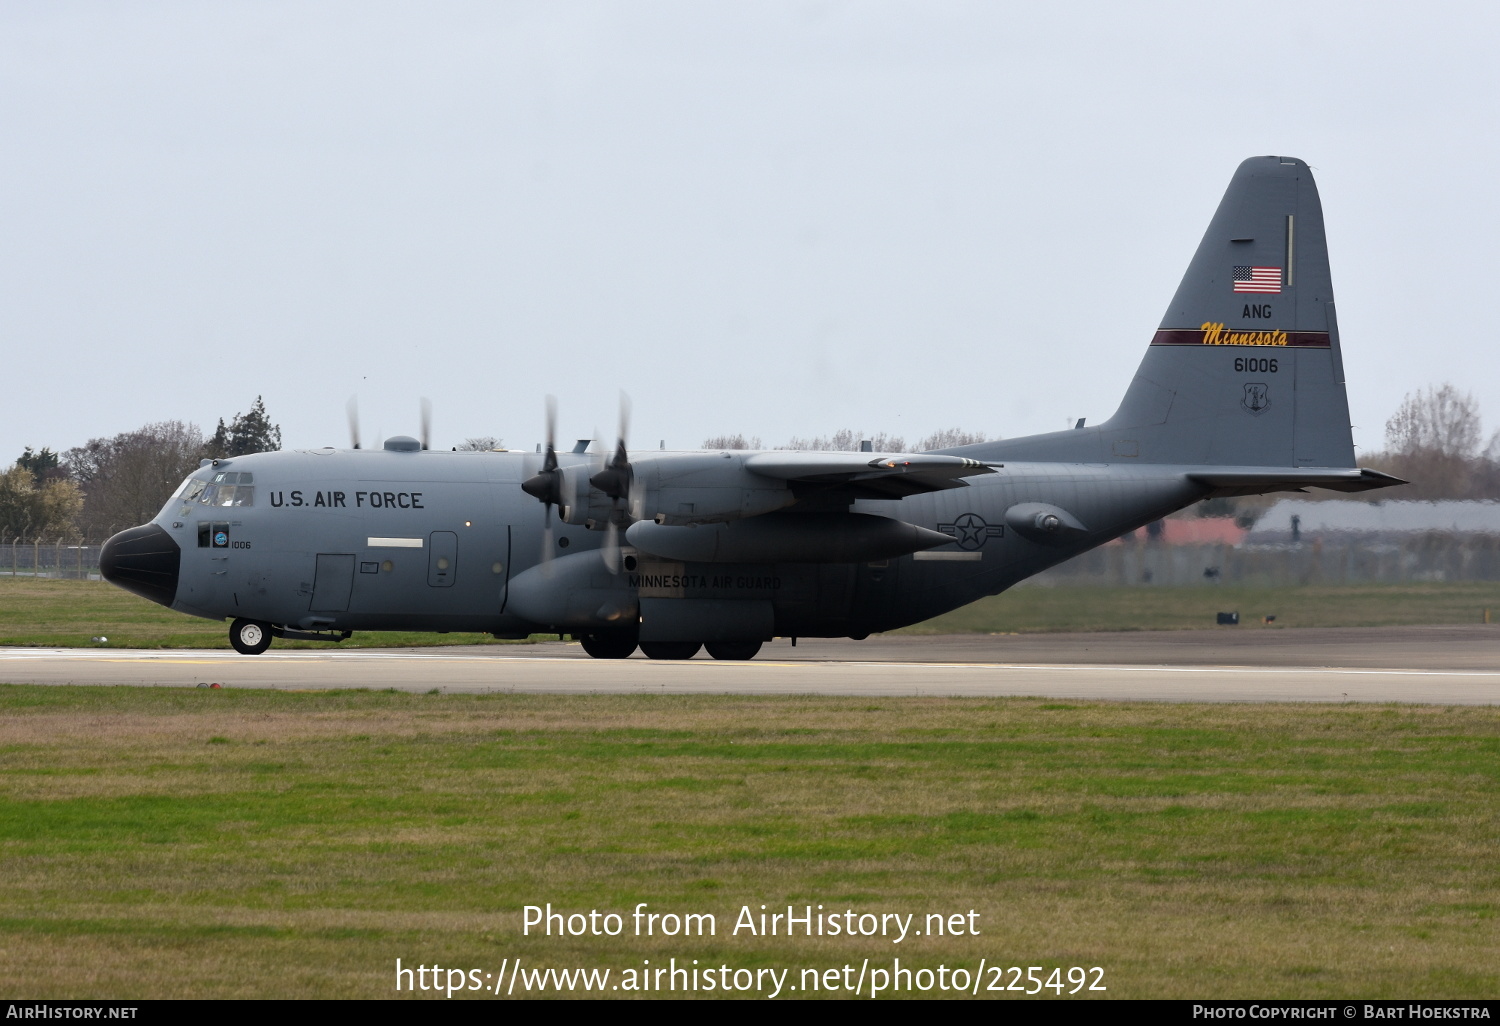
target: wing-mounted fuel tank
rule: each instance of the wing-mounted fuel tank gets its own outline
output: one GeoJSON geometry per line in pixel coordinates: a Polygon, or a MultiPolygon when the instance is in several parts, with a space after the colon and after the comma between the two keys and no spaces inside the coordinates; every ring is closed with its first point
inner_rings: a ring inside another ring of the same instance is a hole
{"type": "Polygon", "coordinates": [[[777,513],[725,523],[678,526],[647,521],[636,522],[625,533],[630,544],[662,558],[687,562],[726,563],[854,563],[888,559],[953,543],[951,536],[889,518],[861,513],[777,513]]]}
{"type": "Polygon", "coordinates": [[[604,565],[596,551],[587,551],[550,559],[520,574],[509,582],[506,610],[534,623],[558,627],[597,627],[615,624],[633,624],[638,614],[638,601],[626,575],[613,573],[604,565]]]}

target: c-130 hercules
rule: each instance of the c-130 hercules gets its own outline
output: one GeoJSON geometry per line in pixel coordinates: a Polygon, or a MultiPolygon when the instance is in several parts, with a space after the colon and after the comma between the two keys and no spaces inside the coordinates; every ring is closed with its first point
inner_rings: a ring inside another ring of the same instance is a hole
{"type": "Polygon", "coordinates": [[[1299,159],[1264,155],[1241,163],[1116,414],[1097,426],[916,454],[781,451],[629,452],[622,436],[613,454],[556,453],[550,410],[546,453],[431,451],[407,436],[388,439],[382,450],[316,449],[263,453],[204,463],[152,522],[109,538],[99,560],[103,577],[123,588],[185,613],[231,622],[230,641],[243,654],[261,653],[274,638],[340,640],[357,630],[470,631],[517,639],[536,633],[572,633],[593,657],[687,659],[704,646],[715,659],[749,659],[772,637],[863,637],[930,618],[990,594],[1201,499],[1318,487],[1353,493],[1403,482],[1355,465],[1320,201],[1309,167],[1299,159]]]}

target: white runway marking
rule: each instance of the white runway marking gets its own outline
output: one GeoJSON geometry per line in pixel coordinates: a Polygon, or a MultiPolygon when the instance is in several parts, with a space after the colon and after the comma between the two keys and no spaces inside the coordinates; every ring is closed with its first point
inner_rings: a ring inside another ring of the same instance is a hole
{"type": "Polygon", "coordinates": [[[226,651],[0,649],[0,680],[12,683],[179,686],[214,682],[226,687],[311,689],[364,687],[469,692],[803,694],[890,696],[1013,696],[1150,701],[1395,702],[1434,704],[1500,704],[1500,671],[1307,666],[1303,667],[903,661],[713,661],[589,660],[557,649],[554,655],[491,650],[483,654],[354,650],[338,652],[274,651],[250,658],[226,651]]]}

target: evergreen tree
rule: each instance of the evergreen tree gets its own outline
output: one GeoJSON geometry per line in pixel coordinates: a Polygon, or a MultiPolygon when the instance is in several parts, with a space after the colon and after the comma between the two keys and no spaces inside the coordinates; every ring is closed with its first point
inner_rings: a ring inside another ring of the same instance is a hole
{"type": "Polygon", "coordinates": [[[31,472],[39,487],[49,475],[49,471],[59,468],[60,456],[44,446],[40,452],[33,452],[32,448],[28,446],[21,457],[16,461],[16,465],[31,472]]]}
{"type": "Polygon", "coordinates": [[[225,458],[259,452],[278,451],[281,447],[281,432],[279,426],[270,422],[261,396],[257,396],[251,410],[243,414],[237,414],[227,426],[221,417],[213,435],[205,446],[205,454],[211,458],[225,458]]]}

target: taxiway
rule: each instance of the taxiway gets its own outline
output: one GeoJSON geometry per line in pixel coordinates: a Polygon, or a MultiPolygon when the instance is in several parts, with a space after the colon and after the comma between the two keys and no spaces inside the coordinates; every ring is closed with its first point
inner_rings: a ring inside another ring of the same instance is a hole
{"type": "Polygon", "coordinates": [[[740,663],[714,661],[703,656],[685,662],[591,660],[572,644],[411,649],[277,650],[253,657],[213,650],[0,649],[0,681],[15,683],[193,687],[214,682],[224,687],[301,689],[360,688],[473,692],[815,694],[840,695],[1011,696],[1150,701],[1391,702],[1434,704],[1500,704],[1500,626],[1463,627],[1204,631],[1034,635],[884,636],[860,642],[820,639],[768,644],[756,661],[740,663]]]}

